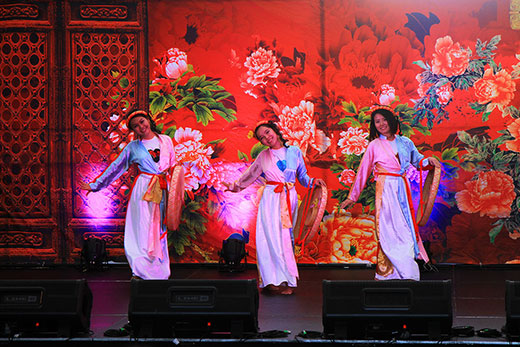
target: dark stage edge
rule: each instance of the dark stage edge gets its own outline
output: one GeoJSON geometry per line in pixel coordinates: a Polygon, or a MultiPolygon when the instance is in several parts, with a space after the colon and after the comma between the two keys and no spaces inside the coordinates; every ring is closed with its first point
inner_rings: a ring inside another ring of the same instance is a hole
{"type": "MultiPolygon", "coordinates": [[[[300,275],[299,286],[293,296],[270,296],[261,294],[258,317],[260,332],[275,330],[287,330],[291,333],[285,338],[248,338],[236,339],[223,337],[215,338],[167,338],[139,339],[128,337],[106,337],[102,334],[108,329],[120,329],[127,321],[131,274],[126,264],[112,264],[104,271],[83,272],[73,266],[8,266],[0,267],[0,279],[86,279],[93,294],[93,304],[91,318],[91,335],[87,337],[60,338],[52,337],[28,337],[0,338],[0,345],[33,346],[138,346],[187,345],[195,346],[224,345],[247,346],[301,344],[333,344],[359,346],[375,346],[391,344],[406,345],[464,345],[487,346],[520,345],[520,341],[510,341],[504,336],[496,338],[475,337],[456,337],[440,340],[376,340],[350,340],[304,339],[297,336],[302,330],[322,332],[322,280],[373,280],[374,267],[362,265],[303,265],[299,267],[300,275]]],[[[505,323],[505,280],[520,281],[520,267],[515,265],[478,266],[468,265],[440,264],[437,272],[422,272],[421,280],[452,280],[453,326],[473,326],[475,331],[485,328],[500,330],[505,323]]],[[[257,279],[257,272],[255,266],[249,266],[246,271],[237,273],[219,272],[215,264],[172,264],[172,279],[257,279]]]]}

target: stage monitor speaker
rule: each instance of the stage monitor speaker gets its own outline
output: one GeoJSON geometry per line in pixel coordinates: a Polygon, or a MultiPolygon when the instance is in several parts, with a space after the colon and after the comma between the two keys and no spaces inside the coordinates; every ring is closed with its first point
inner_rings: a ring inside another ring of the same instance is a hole
{"type": "Polygon", "coordinates": [[[131,293],[128,316],[135,337],[201,337],[217,334],[230,335],[235,338],[239,338],[247,334],[256,334],[258,330],[258,290],[256,280],[194,280],[189,279],[179,280],[144,280],[132,279],[131,284],[131,293]]]}
{"type": "Polygon", "coordinates": [[[504,332],[508,338],[516,340],[520,338],[520,281],[516,281],[506,280],[505,306],[506,316],[506,323],[504,328],[504,332]]]}
{"type": "Polygon", "coordinates": [[[90,326],[90,318],[92,306],[92,294],[85,279],[80,280],[0,280],[0,335],[12,336],[19,333],[24,336],[41,335],[53,335],[65,337],[70,337],[76,334],[88,333],[90,326]]]}
{"type": "Polygon", "coordinates": [[[395,338],[401,339],[414,338],[420,338],[438,339],[449,337],[452,324],[451,280],[435,281],[337,281],[323,280],[323,321],[324,335],[339,339],[369,339],[380,338],[384,339],[395,338]]]}

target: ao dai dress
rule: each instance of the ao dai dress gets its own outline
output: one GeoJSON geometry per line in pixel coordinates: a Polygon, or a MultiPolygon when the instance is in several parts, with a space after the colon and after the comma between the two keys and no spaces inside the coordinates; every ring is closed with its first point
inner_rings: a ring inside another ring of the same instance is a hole
{"type": "Polygon", "coordinates": [[[154,161],[152,156],[141,140],[136,140],[129,143],[109,166],[90,186],[93,191],[97,191],[108,186],[128,170],[131,164],[137,164],[139,173],[134,182],[128,203],[125,223],[124,242],[125,254],[134,275],[144,279],[168,279],[170,275],[170,266],[167,237],[160,236],[167,231],[164,223],[165,209],[167,191],[163,189],[160,203],[144,200],[145,194],[149,189],[154,178],[163,175],[176,164],[175,152],[171,138],[165,135],[158,135],[160,151],[158,163],[154,161]]]}
{"type": "Polygon", "coordinates": [[[261,197],[259,202],[256,226],[256,241],[257,263],[260,279],[259,288],[269,285],[277,286],[285,282],[290,287],[297,287],[298,271],[293,251],[292,226],[296,222],[298,202],[297,193],[294,187],[296,179],[305,187],[309,187],[313,180],[309,178],[300,148],[293,146],[276,149],[267,149],[261,152],[252,165],[231,187],[232,192],[244,189],[260,177],[264,180],[265,184],[259,193],[261,197]]]}
{"type": "MultiPolygon", "coordinates": [[[[375,278],[379,280],[403,279],[420,280],[419,268],[414,258],[418,258],[428,261],[428,257],[424,249],[413,219],[411,206],[407,191],[408,179],[405,173],[411,164],[418,168],[424,156],[420,154],[410,139],[397,135],[393,141],[388,141],[383,135],[370,142],[360,164],[356,177],[348,198],[356,202],[372,170],[376,178],[376,197],[375,202],[376,234],[379,245],[375,278]]],[[[422,165],[426,165],[428,160],[424,159],[422,165]]]]}

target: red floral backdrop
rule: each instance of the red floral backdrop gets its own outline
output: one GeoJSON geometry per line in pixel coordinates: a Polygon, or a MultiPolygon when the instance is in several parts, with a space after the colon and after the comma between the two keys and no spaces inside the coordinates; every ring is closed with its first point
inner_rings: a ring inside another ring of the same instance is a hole
{"type": "MultiPolygon", "coordinates": [[[[368,184],[352,211],[337,211],[337,205],[346,198],[361,158],[368,144],[369,107],[376,103],[388,105],[400,116],[403,135],[410,137],[423,154],[439,158],[443,164],[442,178],[432,217],[421,233],[434,262],[473,263],[515,263],[519,260],[520,207],[520,86],[520,27],[517,1],[495,0],[434,1],[382,0],[184,1],[148,0],[148,19],[150,79],[150,109],[162,130],[173,138],[177,153],[187,172],[186,198],[181,227],[169,235],[175,262],[216,262],[223,239],[234,233],[250,232],[249,253],[251,262],[255,257],[254,230],[257,185],[239,193],[226,192],[221,183],[235,181],[262,149],[251,134],[257,121],[268,119],[277,122],[288,142],[302,149],[311,176],[324,178],[329,188],[329,201],[319,232],[306,247],[296,249],[299,263],[355,263],[376,261],[376,244],[374,237],[374,181],[368,184]]],[[[415,191],[419,191],[420,175],[413,167],[408,173],[415,191]]],[[[306,191],[298,186],[301,196],[306,191]]]]}

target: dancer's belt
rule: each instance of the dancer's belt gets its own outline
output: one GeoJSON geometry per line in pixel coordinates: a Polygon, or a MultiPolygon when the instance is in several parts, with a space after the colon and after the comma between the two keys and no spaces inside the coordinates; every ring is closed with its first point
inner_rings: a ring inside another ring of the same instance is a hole
{"type": "Polygon", "coordinates": [[[167,183],[166,174],[155,174],[143,172],[138,173],[141,174],[152,176],[148,185],[148,187],[142,198],[143,200],[156,203],[161,203],[163,194],[163,190],[167,190],[167,183]]]}
{"type": "Polygon", "coordinates": [[[294,188],[294,183],[286,182],[267,181],[266,184],[269,185],[273,185],[275,186],[274,191],[276,193],[283,193],[284,188],[286,188],[286,199],[287,209],[289,220],[284,220],[283,214],[284,212],[283,208],[281,203],[282,210],[281,208],[282,220],[282,226],[286,228],[291,228],[292,226],[292,216],[290,196],[290,190],[293,186],[294,188]]]}

